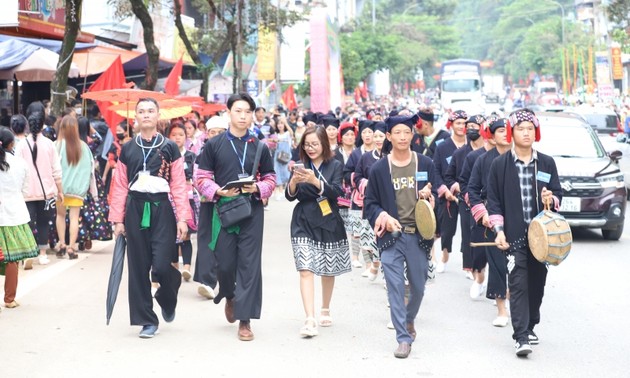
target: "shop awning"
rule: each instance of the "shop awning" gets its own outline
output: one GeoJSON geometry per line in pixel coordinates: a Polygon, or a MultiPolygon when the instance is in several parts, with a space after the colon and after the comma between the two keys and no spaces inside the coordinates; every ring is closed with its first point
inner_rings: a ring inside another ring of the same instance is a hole
{"type": "Polygon", "coordinates": [[[7,40],[5,41],[0,41],[0,55],[2,58],[0,61],[0,70],[4,70],[12,68],[19,65],[31,55],[39,47],[16,40],[7,40]]]}
{"type": "MultiPolygon", "coordinates": [[[[0,34],[0,42],[12,40],[16,40],[24,42],[44,48],[52,51],[59,54],[61,50],[62,41],[46,39],[30,38],[11,36],[0,34]]],[[[95,47],[96,45],[92,43],[85,43],[77,42],[75,45],[75,51],[95,47]]]]}

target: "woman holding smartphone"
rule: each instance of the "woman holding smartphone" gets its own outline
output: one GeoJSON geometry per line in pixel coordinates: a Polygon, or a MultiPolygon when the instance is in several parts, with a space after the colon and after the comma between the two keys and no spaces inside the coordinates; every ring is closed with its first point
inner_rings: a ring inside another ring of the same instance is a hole
{"type": "Polygon", "coordinates": [[[351,271],[348,241],[337,204],[337,198],[343,195],[342,183],[343,165],[335,159],[330,147],[325,129],[321,127],[307,129],[298,147],[301,163],[294,166],[285,194],[289,201],[299,200],[294,209],[291,224],[291,239],[296,267],[300,274],[300,288],[306,320],[300,331],[301,337],[312,337],[318,334],[317,325],[314,316],[315,309],[314,290],[314,275],[321,276],[322,296],[322,306],[318,324],[323,327],[331,326],[330,304],[333,292],[335,276],[351,271]]]}

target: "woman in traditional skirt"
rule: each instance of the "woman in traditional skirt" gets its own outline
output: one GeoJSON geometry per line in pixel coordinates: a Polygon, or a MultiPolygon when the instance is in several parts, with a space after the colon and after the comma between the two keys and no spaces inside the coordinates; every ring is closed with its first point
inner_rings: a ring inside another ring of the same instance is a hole
{"type": "MultiPolygon", "coordinates": [[[[339,128],[338,139],[339,146],[335,151],[335,157],[344,167],[348,159],[355,148],[355,144],[357,135],[357,128],[355,124],[351,122],[343,122],[339,128]]],[[[350,239],[352,236],[352,223],[349,212],[350,211],[352,186],[351,182],[346,182],[344,179],[342,186],[344,192],[343,196],[340,196],[337,201],[340,214],[343,220],[345,229],[350,239]]],[[[358,256],[359,251],[357,246],[356,256],[358,256]]]]}
{"type": "Polygon", "coordinates": [[[296,267],[300,274],[300,288],[306,319],[304,326],[299,330],[302,337],[312,337],[318,335],[317,324],[314,317],[314,275],[321,276],[322,296],[322,306],[319,321],[320,326],[327,327],[332,325],[330,306],[334,285],[335,276],[351,271],[348,241],[337,204],[337,198],[343,194],[342,183],[343,165],[333,157],[325,129],[321,127],[307,128],[298,148],[303,167],[295,165],[285,193],[286,198],[290,201],[299,200],[294,209],[291,225],[291,239],[296,267]]]}
{"type": "MultiPolygon", "coordinates": [[[[351,207],[349,212],[352,225],[352,236],[351,240],[352,248],[352,266],[356,268],[363,267],[358,258],[359,252],[361,251],[360,244],[363,229],[362,216],[363,198],[356,187],[352,184],[356,166],[361,156],[366,152],[372,151],[374,147],[373,135],[375,122],[368,120],[361,120],[359,123],[359,137],[357,140],[357,147],[350,155],[344,167],[344,181],[353,185],[351,197],[352,199],[351,207]]],[[[371,261],[369,253],[364,249],[363,259],[367,262],[371,261]]]]}
{"type": "Polygon", "coordinates": [[[0,261],[0,271],[4,272],[5,277],[4,290],[4,302],[6,308],[15,308],[19,304],[15,301],[18,279],[18,262],[25,259],[35,257],[39,254],[37,244],[29,226],[30,216],[23,195],[28,185],[26,180],[27,174],[27,167],[22,158],[14,156],[13,152],[14,146],[14,135],[7,127],[0,127],[0,249],[4,256],[4,261],[0,261]]]}
{"type": "MultiPolygon", "coordinates": [[[[361,196],[365,196],[365,191],[368,182],[370,170],[373,164],[381,158],[383,145],[386,139],[387,125],[383,122],[376,122],[374,125],[373,139],[375,148],[371,151],[364,153],[358,161],[353,178],[353,185],[358,191],[361,196]]],[[[366,269],[362,274],[363,277],[367,277],[370,281],[374,281],[377,277],[380,266],[380,262],[378,254],[378,247],[376,243],[376,236],[367,219],[361,213],[361,228],[360,247],[363,252],[367,251],[368,255],[367,260],[364,252],[364,257],[366,264],[366,269]]]]}

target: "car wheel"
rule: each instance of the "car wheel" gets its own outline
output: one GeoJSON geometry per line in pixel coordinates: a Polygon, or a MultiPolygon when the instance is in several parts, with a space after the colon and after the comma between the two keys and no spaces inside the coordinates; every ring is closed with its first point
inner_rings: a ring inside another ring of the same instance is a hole
{"type": "Polygon", "coordinates": [[[621,238],[623,231],[623,222],[622,224],[613,229],[602,229],[602,234],[604,239],[609,240],[618,240],[621,238]]]}

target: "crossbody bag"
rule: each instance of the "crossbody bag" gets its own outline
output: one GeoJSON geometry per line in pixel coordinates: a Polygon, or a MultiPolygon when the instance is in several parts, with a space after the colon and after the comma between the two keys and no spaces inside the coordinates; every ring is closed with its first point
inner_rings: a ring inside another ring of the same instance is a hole
{"type": "Polygon", "coordinates": [[[45,203],[44,208],[45,211],[50,211],[56,208],[56,202],[55,198],[52,198],[48,199],[46,194],[37,164],[33,149],[28,141],[28,139],[25,139],[31,153],[32,160],[38,177],[44,198],[45,203]]]}

